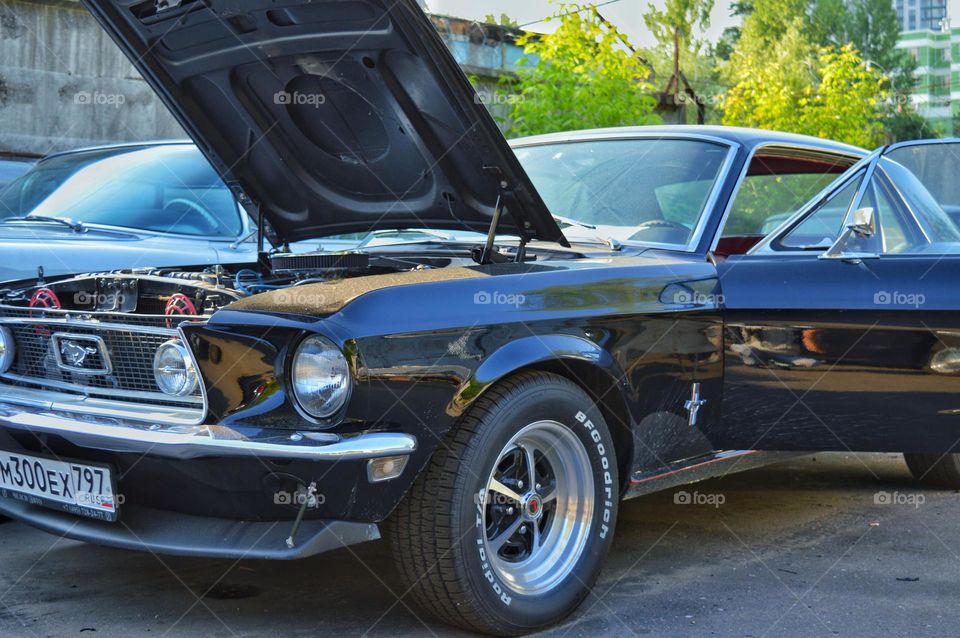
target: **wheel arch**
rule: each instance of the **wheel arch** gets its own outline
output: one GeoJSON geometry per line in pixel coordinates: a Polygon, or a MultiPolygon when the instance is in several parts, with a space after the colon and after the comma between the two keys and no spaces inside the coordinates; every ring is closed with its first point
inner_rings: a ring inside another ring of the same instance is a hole
{"type": "Polygon", "coordinates": [[[624,381],[625,375],[610,353],[597,344],[584,338],[570,335],[529,336],[507,344],[485,360],[468,381],[461,386],[448,408],[448,414],[459,417],[491,388],[506,379],[527,371],[539,371],[554,374],[573,382],[589,395],[603,415],[614,441],[622,488],[628,483],[634,457],[633,418],[629,405],[629,391],[624,381]]]}

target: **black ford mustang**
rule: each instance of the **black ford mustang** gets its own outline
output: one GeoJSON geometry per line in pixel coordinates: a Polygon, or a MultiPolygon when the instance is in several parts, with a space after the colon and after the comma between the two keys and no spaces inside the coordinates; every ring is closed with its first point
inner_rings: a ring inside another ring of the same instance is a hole
{"type": "Polygon", "coordinates": [[[424,608],[453,624],[498,634],[520,634],[557,622],[587,596],[611,544],[620,499],[811,450],[900,451],[923,481],[959,487],[960,295],[956,286],[960,234],[947,212],[960,205],[953,142],[899,146],[874,152],[796,136],[730,129],[667,128],[596,131],[519,141],[512,152],[413,0],[229,1],[86,0],[87,5],[164,99],[254,218],[281,249],[263,253],[257,265],[128,270],[5,283],[0,303],[0,512],[48,531],[96,543],[182,555],[287,559],[302,558],[388,533],[401,573],[424,608]],[[379,244],[293,255],[282,244],[313,238],[334,246],[371,229],[380,231],[379,244]],[[782,225],[764,238],[760,229],[786,212],[782,225]]]}

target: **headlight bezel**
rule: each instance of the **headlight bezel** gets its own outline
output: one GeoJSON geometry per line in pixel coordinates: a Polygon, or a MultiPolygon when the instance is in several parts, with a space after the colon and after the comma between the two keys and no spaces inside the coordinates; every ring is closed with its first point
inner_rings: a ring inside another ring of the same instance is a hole
{"type": "Polygon", "coordinates": [[[346,411],[352,397],[354,386],[353,370],[350,361],[342,347],[327,336],[317,333],[310,333],[305,335],[290,348],[287,367],[287,381],[286,385],[290,396],[291,402],[299,414],[308,421],[319,426],[329,427],[339,422],[346,411]],[[308,346],[320,344],[326,352],[337,355],[343,368],[346,387],[337,401],[330,403],[329,409],[320,410],[308,404],[307,397],[300,396],[304,393],[298,389],[297,371],[299,358],[308,346]]]}
{"type": "Polygon", "coordinates": [[[154,356],[153,369],[155,382],[159,391],[163,394],[172,398],[183,398],[192,396],[200,385],[199,373],[194,362],[193,355],[186,343],[181,339],[177,338],[165,342],[158,347],[154,356]],[[184,370],[189,382],[176,392],[170,392],[166,390],[160,380],[159,369],[161,356],[167,351],[173,349],[179,354],[184,366],[184,370]]]}

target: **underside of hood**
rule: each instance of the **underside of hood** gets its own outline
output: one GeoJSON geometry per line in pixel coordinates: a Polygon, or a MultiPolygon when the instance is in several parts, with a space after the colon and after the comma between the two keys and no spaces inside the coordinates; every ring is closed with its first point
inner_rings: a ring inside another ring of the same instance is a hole
{"type": "Polygon", "coordinates": [[[487,232],[499,200],[507,210],[499,230],[535,239],[565,243],[564,237],[481,101],[415,0],[82,0],[128,56],[254,216],[264,215],[284,242],[339,234],[391,228],[430,228],[487,232]]]}

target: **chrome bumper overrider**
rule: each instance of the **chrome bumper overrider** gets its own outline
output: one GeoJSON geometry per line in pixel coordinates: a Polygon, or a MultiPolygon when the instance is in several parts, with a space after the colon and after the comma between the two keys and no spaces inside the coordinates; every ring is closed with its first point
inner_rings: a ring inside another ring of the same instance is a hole
{"type": "Polygon", "coordinates": [[[16,430],[61,437],[77,446],[114,452],[130,452],[177,459],[212,457],[243,457],[256,456],[273,459],[328,461],[358,460],[408,455],[416,451],[417,439],[409,434],[378,432],[346,436],[329,433],[203,425],[191,426],[121,420],[87,414],[66,414],[50,410],[48,406],[29,406],[7,401],[5,397],[0,400],[0,430],[16,430]]]}

